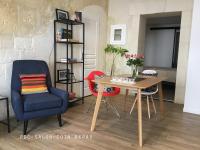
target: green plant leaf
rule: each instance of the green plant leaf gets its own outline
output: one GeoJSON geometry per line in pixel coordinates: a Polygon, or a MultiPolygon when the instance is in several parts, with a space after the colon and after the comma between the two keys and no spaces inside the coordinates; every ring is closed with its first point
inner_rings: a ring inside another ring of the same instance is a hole
{"type": "Polygon", "coordinates": [[[119,55],[124,56],[127,51],[128,53],[128,50],[120,47],[114,47],[113,45],[109,44],[108,44],[106,48],[103,50],[107,53],[110,53],[119,55]]]}
{"type": "Polygon", "coordinates": [[[143,66],[144,60],[139,58],[135,58],[137,59],[128,59],[126,64],[129,66],[134,66],[132,65],[140,67],[143,66]]]}

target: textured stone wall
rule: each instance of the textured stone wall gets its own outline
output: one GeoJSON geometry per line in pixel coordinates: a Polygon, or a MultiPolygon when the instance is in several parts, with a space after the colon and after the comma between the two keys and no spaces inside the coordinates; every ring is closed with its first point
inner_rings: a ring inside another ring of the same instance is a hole
{"type": "MultiPolygon", "coordinates": [[[[10,81],[11,77],[12,65],[13,60],[20,59],[41,59],[46,61],[49,65],[50,69],[52,69],[53,63],[53,21],[55,18],[55,8],[67,10],[71,13],[77,10],[81,10],[91,5],[95,5],[99,6],[107,13],[107,0],[0,0],[0,94],[10,97],[10,81]]],[[[5,118],[5,105],[0,101],[0,120],[5,118]]]]}

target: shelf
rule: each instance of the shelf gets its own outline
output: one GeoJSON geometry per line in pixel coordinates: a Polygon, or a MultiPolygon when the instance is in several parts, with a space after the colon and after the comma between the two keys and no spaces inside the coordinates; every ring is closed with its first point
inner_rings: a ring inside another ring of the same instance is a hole
{"type": "Polygon", "coordinates": [[[85,44],[82,42],[75,42],[63,41],[56,41],[56,43],[69,44],[85,44]]]}
{"type": "Polygon", "coordinates": [[[62,64],[68,64],[66,63],[71,64],[75,64],[84,63],[81,61],[75,61],[77,62],[73,61],[75,62],[57,62],[55,63],[62,64]]]}
{"type": "Polygon", "coordinates": [[[61,86],[67,90],[65,91],[77,92],[80,88],[80,93],[78,92],[77,95],[79,95],[68,102],[70,103],[78,101],[82,101],[83,104],[84,102],[84,73],[77,81],[73,74],[70,74],[72,75],[66,77],[65,80],[60,81],[56,78],[58,74],[57,70],[62,69],[59,67],[64,67],[65,65],[65,69],[70,69],[71,72],[75,73],[75,72],[79,73],[80,69],[84,72],[84,67],[85,59],[84,61],[85,45],[85,24],[82,22],[80,22],[68,19],[63,19],[65,20],[54,20],[54,57],[55,55],[54,59],[54,83],[55,87],[57,86],[61,86]],[[63,28],[69,31],[70,30],[72,36],[70,37],[73,39],[69,39],[69,37],[65,36],[68,39],[63,39],[61,38],[60,40],[56,38],[57,36],[57,31],[58,31],[62,30],[60,29],[63,28]],[[79,28],[81,29],[77,31],[82,34],[82,39],[81,37],[73,38],[75,28],[74,25],[78,25],[78,30],[79,28]],[[62,50],[66,53],[57,55],[59,45],[64,46],[62,50]],[[81,59],[79,54],[75,53],[74,50],[76,51],[77,46],[79,47],[82,53],[83,60],[81,59]],[[57,58],[62,58],[60,57],[65,58],[67,59],[59,59],[57,58]]]}
{"type": "Polygon", "coordinates": [[[66,19],[64,20],[53,20],[56,22],[65,24],[74,25],[83,25],[85,23],[75,21],[73,20],[66,19]]]}
{"type": "MultiPolygon", "coordinates": [[[[80,80],[78,81],[68,82],[68,84],[80,83],[84,82],[84,80],[80,80]]],[[[67,81],[65,80],[63,81],[56,81],[56,83],[61,84],[67,84],[67,81]]]]}
{"type": "Polygon", "coordinates": [[[83,97],[76,97],[73,99],[68,101],[71,102],[69,103],[76,102],[84,99],[83,98],[83,97]]]}

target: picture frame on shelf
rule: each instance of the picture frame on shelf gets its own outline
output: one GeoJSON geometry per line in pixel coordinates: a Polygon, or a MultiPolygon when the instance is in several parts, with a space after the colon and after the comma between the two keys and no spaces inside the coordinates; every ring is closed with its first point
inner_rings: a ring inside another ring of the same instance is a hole
{"type": "Polygon", "coordinates": [[[124,45],[126,42],[126,25],[124,24],[120,24],[118,25],[111,25],[110,41],[110,44],[117,45],[124,45]]]}
{"type": "Polygon", "coordinates": [[[75,21],[80,22],[82,22],[82,12],[77,12],[76,10],[75,15],[75,21]]]}
{"type": "Polygon", "coordinates": [[[57,70],[57,81],[67,81],[67,79],[70,80],[71,78],[71,73],[69,69],[68,70],[66,69],[60,69],[62,70],[57,70]]]}
{"type": "Polygon", "coordinates": [[[64,20],[69,19],[69,12],[64,10],[58,9],[56,9],[56,19],[59,20],[64,20]]]}
{"type": "Polygon", "coordinates": [[[72,30],[69,30],[62,28],[61,32],[62,34],[62,39],[72,39],[72,30]]]}

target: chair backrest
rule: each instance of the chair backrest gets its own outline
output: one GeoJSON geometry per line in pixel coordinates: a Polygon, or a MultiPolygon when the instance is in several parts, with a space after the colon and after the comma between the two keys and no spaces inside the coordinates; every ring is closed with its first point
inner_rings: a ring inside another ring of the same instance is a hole
{"type": "Polygon", "coordinates": [[[101,71],[96,70],[91,72],[90,71],[89,75],[84,79],[88,81],[89,90],[93,93],[96,92],[95,89],[95,83],[91,81],[94,80],[96,76],[102,76],[106,74],[101,71]]]}
{"type": "MultiPolygon", "coordinates": [[[[142,73],[143,75],[148,76],[158,76],[158,72],[155,70],[143,70],[142,73]]],[[[156,93],[158,92],[158,85],[155,85],[146,89],[145,90],[146,92],[150,91],[156,93]]]]}
{"type": "Polygon", "coordinates": [[[157,76],[158,74],[159,73],[155,70],[143,70],[142,73],[143,75],[150,76],[157,76]]]}
{"type": "Polygon", "coordinates": [[[13,62],[12,78],[11,81],[11,90],[21,91],[21,84],[20,75],[23,74],[46,74],[46,83],[48,88],[52,87],[51,79],[49,71],[48,66],[45,61],[37,60],[17,60],[13,62]]]}

